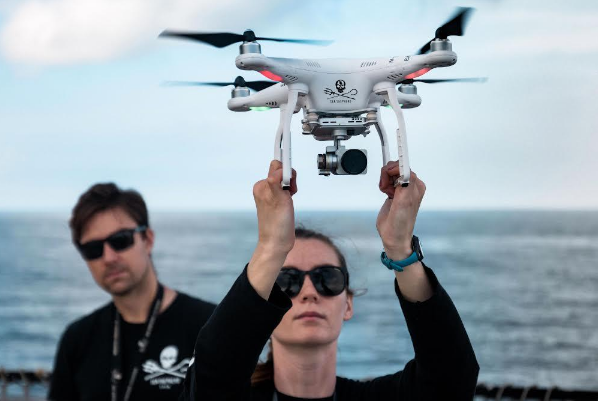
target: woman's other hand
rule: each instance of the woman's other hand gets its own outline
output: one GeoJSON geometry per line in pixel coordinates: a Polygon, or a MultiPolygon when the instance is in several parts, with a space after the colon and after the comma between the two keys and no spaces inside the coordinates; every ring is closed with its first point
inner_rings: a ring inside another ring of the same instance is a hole
{"type": "Polygon", "coordinates": [[[381,169],[379,189],[389,197],[384,203],[379,213],[376,225],[387,255],[394,260],[401,260],[407,258],[412,252],[411,241],[418,211],[426,189],[424,182],[419,179],[415,173],[411,171],[410,183],[408,187],[394,186],[395,179],[400,176],[399,163],[395,161],[389,163],[381,169]]]}
{"type": "Polygon", "coordinates": [[[277,276],[288,254],[293,247],[295,240],[295,230],[294,209],[292,197],[297,191],[296,172],[293,168],[290,190],[282,190],[281,183],[283,174],[281,161],[273,160],[270,164],[267,178],[256,183],[253,188],[253,193],[257,211],[258,221],[258,244],[248,267],[248,278],[255,290],[264,298],[268,298],[277,276]]]}

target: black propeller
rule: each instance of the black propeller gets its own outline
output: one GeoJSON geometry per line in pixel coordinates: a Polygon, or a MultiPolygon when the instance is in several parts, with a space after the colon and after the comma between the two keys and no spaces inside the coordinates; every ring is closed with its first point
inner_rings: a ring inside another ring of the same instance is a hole
{"type": "Polygon", "coordinates": [[[412,84],[417,82],[434,84],[433,83],[456,82],[467,82],[484,83],[489,79],[486,77],[480,77],[478,78],[466,78],[444,79],[409,79],[401,81],[399,84],[412,84]]]}
{"type": "Polygon", "coordinates": [[[176,86],[217,86],[222,87],[232,85],[236,87],[246,87],[252,89],[256,91],[260,91],[273,85],[278,84],[278,82],[268,81],[245,81],[243,77],[239,76],[232,82],[207,82],[185,81],[169,81],[165,83],[165,85],[176,86]]]}
{"type": "Polygon", "coordinates": [[[164,30],[158,37],[171,37],[188,39],[205,43],[219,48],[223,48],[235,43],[244,42],[252,42],[260,40],[295,43],[317,45],[323,46],[328,45],[333,41],[323,40],[295,39],[269,38],[265,37],[256,37],[252,30],[247,30],[242,34],[229,33],[225,32],[220,33],[216,32],[188,32],[172,31],[164,30]]]}
{"type": "Polygon", "coordinates": [[[416,54],[422,54],[427,53],[430,49],[430,45],[433,40],[438,39],[447,39],[448,36],[463,36],[464,32],[465,26],[470,15],[474,8],[459,8],[456,15],[451,19],[443,25],[437,29],[435,33],[435,37],[424,45],[416,54]]]}

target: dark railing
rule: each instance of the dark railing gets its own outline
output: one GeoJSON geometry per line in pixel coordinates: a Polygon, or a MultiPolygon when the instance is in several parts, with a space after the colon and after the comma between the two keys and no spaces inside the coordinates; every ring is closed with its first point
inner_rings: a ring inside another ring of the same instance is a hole
{"type": "MultiPolygon", "coordinates": [[[[24,400],[39,399],[40,396],[38,391],[32,396],[32,391],[34,387],[38,388],[41,387],[45,390],[47,390],[51,375],[52,374],[41,369],[34,372],[21,370],[15,371],[10,371],[0,368],[0,400],[11,400],[20,399],[24,400]],[[14,396],[15,395],[9,395],[9,386],[10,388],[11,394],[17,389],[18,395],[14,396]]],[[[45,395],[47,391],[43,393],[45,395]]]]}
{"type": "MultiPolygon", "coordinates": [[[[568,390],[561,389],[557,387],[545,388],[533,386],[523,387],[508,385],[497,386],[480,383],[476,389],[476,400],[513,400],[562,401],[568,400],[577,401],[594,401],[598,400],[598,391],[568,390]]],[[[52,374],[43,370],[31,371],[10,371],[0,368],[0,400],[10,400],[19,399],[23,400],[38,399],[45,394],[52,374]],[[32,391],[35,386],[37,388],[34,396],[32,391]],[[8,395],[18,391],[19,395],[8,395]]]]}
{"type": "Polygon", "coordinates": [[[546,388],[533,386],[523,387],[508,385],[496,386],[479,383],[476,388],[476,399],[481,400],[509,400],[514,401],[518,400],[523,401],[527,400],[548,401],[564,401],[568,400],[575,401],[594,401],[598,400],[598,391],[568,390],[564,390],[557,387],[546,388]]]}

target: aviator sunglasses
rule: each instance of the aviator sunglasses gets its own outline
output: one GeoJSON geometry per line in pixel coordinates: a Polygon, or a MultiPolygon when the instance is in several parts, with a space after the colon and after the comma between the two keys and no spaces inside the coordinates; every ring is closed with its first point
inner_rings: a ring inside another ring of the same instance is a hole
{"type": "Polygon", "coordinates": [[[331,266],[320,266],[308,271],[304,271],[294,268],[283,268],[278,275],[276,282],[287,295],[292,298],[299,294],[303,285],[305,276],[308,275],[317,292],[321,295],[326,296],[336,296],[342,293],[346,288],[348,284],[348,274],[345,268],[331,266]]]}
{"type": "Polygon", "coordinates": [[[133,245],[135,241],[133,236],[137,232],[144,232],[148,227],[143,225],[132,229],[123,229],[118,231],[103,239],[90,241],[83,244],[78,243],[77,247],[85,260],[93,260],[102,257],[104,249],[104,243],[108,243],[113,250],[118,252],[125,250],[133,245]]]}

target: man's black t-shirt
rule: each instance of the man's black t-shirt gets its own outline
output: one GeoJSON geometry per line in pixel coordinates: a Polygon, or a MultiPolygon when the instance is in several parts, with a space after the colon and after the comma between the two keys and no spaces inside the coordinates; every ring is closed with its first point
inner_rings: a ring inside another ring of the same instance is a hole
{"type": "MultiPolygon", "coordinates": [[[[216,307],[212,304],[179,292],[177,296],[167,309],[158,316],[145,357],[142,362],[131,396],[130,400],[176,400],[181,393],[189,361],[193,355],[195,341],[198,333],[216,307]]],[[[57,354],[48,397],[52,400],[111,400],[111,360],[113,340],[114,316],[114,305],[110,303],[69,325],[62,337],[57,354]]],[[[120,382],[119,397],[122,400],[138,350],[137,343],[143,336],[146,324],[130,324],[121,319],[122,354],[123,378],[120,382]]]]}

